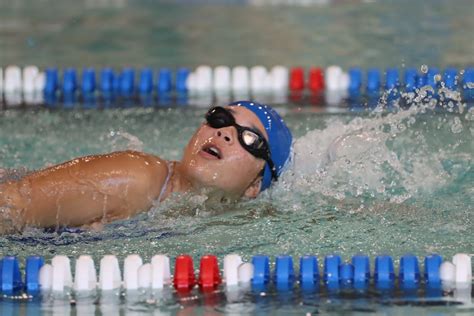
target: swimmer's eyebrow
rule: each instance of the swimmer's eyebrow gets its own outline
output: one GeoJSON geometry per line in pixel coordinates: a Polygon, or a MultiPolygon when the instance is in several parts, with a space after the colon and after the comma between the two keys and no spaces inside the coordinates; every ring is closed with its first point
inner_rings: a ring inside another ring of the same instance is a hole
{"type": "MultiPolygon", "coordinates": [[[[249,127],[251,128],[259,133],[261,134],[259,135],[264,135],[264,133],[262,133],[262,132],[259,128],[252,124],[249,127]]],[[[237,114],[236,113],[233,109],[229,107],[230,108],[226,108],[227,110],[233,114],[237,114]]]]}
{"type": "Polygon", "coordinates": [[[250,127],[254,130],[258,132],[262,135],[264,135],[260,129],[254,125],[252,124],[250,127]]]}

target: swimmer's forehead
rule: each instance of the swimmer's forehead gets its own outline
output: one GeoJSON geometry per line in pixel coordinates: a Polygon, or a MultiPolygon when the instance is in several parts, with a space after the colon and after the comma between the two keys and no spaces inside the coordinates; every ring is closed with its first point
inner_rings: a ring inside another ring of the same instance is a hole
{"type": "Polygon", "coordinates": [[[240,106],[225,106],[225,109],[232,113],[235,117],[236,121],[239,125],[249,127],[257,131],[262,135],[268,140],[268,136],[266,131],[263,125],[257,116],[250,110],[244,107],[240,106]]]}

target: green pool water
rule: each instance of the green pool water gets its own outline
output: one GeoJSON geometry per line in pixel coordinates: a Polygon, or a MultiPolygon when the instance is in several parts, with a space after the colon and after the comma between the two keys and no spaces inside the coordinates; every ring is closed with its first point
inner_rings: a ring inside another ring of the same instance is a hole
{"type": "MultiPolygon", "coordinates": [[[[134,218],[105,225],[104,231],[58,232],[29,228],[21,234],[0,237],[0,255],[17,255],[21,260],[34,253],[48,259],[60,254],[74,257],[90,253],[97,263],[104,254],[116,254],[121,262],[129,254],[138,253],[147,261],[156,253],[165,253],[172,257],[186,252],[196,259],[205,254],[216,254],[220,260],[228,253],[240,253],[246,261],[256,254],[301,256],[308,253],[323,256],[335,252],[347,259],[360,252],[369,255],[389,254],[397,258],[408,252],[420,256],[436,252],[448,259],[457,252],[474,253],[474,185],[473,155],[474,116],[473,107],[455,105],[455,111],[441,108],[427,109],[427,101],[413,104],[409,110],[379,110],[355,112],[338,109],[337,114],[305,105],[286,104],[278,107],[294,134],[295,154],[293,165],[275,187],[255,200],[222,206],[207,202],[205,196],[187,195],[177,196],[134,218]]],[[[169,1],[63,1],[52,5],[52,1],[0,1],[0,64],[35,64],[39,66],[154,66],[239,65],[330,65],[374,67],[434,65],[438,67],[452,65],[462,68],[473,64],[472,4],[468,1],[351,1],[309,6],[253,6],[237,0],[215,5],[205,1],[197,5],[184,1],[177,4],[169,1]]],[[[203,118],[205,108],[173,107],[155,109],[131,108],[127,109],[59,111],[10,109],[0,111],[0,181],[21,176],[27,172],[79,156],[128,149],[142,150],[167,159],[179,159],[183,147],[203,118]]],[[[112,313],[116,307],[122,313],[216,314],[267,313],[287,315],[292,313],[349,314],[437,314],[472,313],[472,307],[456,304],[448,298],[430,304],[422,300],[388,299],[371,292],[360,308],[352,296],[283,297],[271,294],[263,302],[248,294],[233,302],[220,291],[219,304],[208,305],[199,294],[186,301],[174,297],[164,301],[142,299],[135,303],[96,301],[97,313],[112,313]]],[[[66,299],[41,303],[1,298],[0,309],[6,313],[26,311],[49,314],[77,313],[78,307],[66,299]]]]}
{"type": "MultiPolygon", "coordinates": [[[[228,205],[207,204],[205,196],[178,196],[155,207],[150,211],[134,219],[111,224],[102,232],[88,232],[80,234],[43,234],[33,229],[18,237],[2,237],[2,252],[24,256],[34,253],[43,255],[91,253],[97,256],[110,252],[120,256],[136,252],[148,257],[159,252],[174,255],[189,253],[198,257],[206,252],[221,255],[236,251],[249,256],[259,252],[271,255],[338,252],[346,256],[361,252],[372,255],[388,253],[398,256],[408,251],[420,255],[436,252],[449,256],[457,252],[472,252],[474,245],[472,215],[473,171],[472,110],[462,113],[419,113],[409,114],[404,111],[384,115],[347,113],[337,115],[312,113],[311,108],[283,107],[281,111],[295,135],[295,151],[294,164],[274,189],[255,200],[228,205]]],[[[202,120],[204,109],[169,109],[159,110],[131,109],[104,111],[0,111],[2,165],[8,174],[25,172],[85,155],[128,149],[143,150],[167,159],[179,159],[183,147],[202,120]],[[182,128],[183,121],[188,123],[182,128]]]]}
{"type": "MultiPolygon", "coordinates": [[[[312,112],[310,108],[287,106],[280,108],[295,136],[295,154],[293,166],[273,189],[255,200],[226,205],[207,204],[205,196],[181,195],[156,205],[152,210],[132,219],[111,223],[100,232],[48,232],[29,227],[23,234],[0,237],[2,254],[13,254],[23,258],[34,253],[48,258],[60,254],[76,257],[81,254],[91,254],[97,263],[103,255],[114,254],[123,260],[128,254],[139,253],[146,261],[159,252],[173,257],[183,253],[190,254],[197,260],[204,254],[216,254],[221,260],[227,253],[240,253],[247,261],[255,254],[279,255],[287,253],[296,257],[308,253],[320,256],[337,253],[348,259],[354,254],[363,253],[373,257],[380,254],[391,254],[396,258],[408,252],[420,256],[436,252],[448,258],[458,252],[471,253],[474,248],[472,195],[474,175],[472,168],[473,109],[459,113],[407,110],[396,113],[348,113],[336,115],[312,112]]],[[[132,148],[156,154],[167,159],[179,159],[182,147],[202,120],[204,109],[169,109],[151,110],[134,108],[129,110],[83,111],[23,111],[11,110],[0,112],[0,133],[1,163],[9,177],[79,156],[132,148]],[[181,123],[184,119],[188,124],[183,129],[181,123]]]]}

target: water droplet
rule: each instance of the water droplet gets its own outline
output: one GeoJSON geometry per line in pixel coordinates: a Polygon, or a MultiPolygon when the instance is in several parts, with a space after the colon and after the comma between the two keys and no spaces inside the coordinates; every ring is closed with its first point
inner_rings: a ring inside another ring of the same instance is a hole
{"type": "Polygon", "coordinates": [[[424,64],[422,65],[421,65],[420,69],[422,73],[427,73],[428,71],[428,66],[424,64]]]}

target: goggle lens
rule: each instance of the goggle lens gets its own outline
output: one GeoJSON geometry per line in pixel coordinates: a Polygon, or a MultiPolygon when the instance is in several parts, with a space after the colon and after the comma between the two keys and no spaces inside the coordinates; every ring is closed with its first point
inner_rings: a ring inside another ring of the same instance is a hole
{"type": "Polygon", "coordinates": [[[263,143],[258,135],[248,130],[244,130],[242,134],[242,138],[245,144],[250,147],[255,148],[257,149],[261,147],[263,143]],[[260,143],[259,141],[260,139],[260,143]]]}

